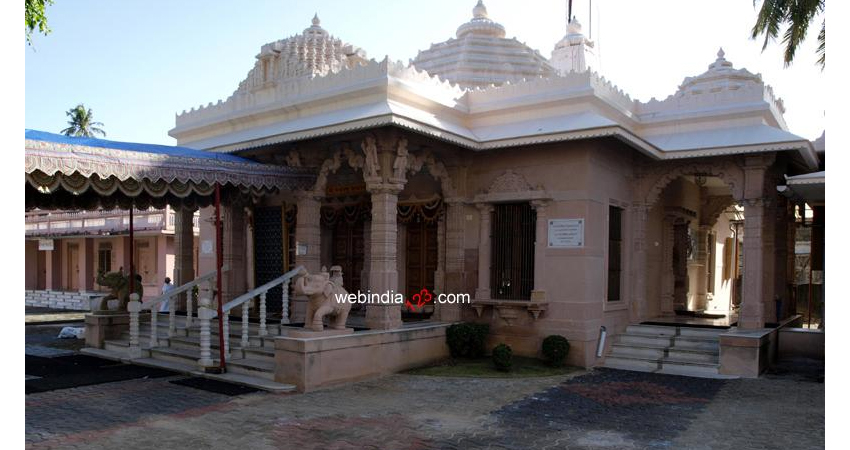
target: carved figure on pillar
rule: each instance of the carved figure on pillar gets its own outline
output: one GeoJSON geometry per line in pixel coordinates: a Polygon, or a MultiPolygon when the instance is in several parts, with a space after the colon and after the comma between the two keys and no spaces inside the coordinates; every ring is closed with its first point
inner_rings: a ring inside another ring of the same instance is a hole
{"type": "Polygon", "coordinates": [[[376,142],[375,138],[371,136],[367,136],[361,146],[365,156],[364,171],[364,175],[366,179],[376,179],[380,177],[380,163],[378,159],[376,142]]]}
{"type": "Polygon", "coordinates": [[[401,138],[398,143],[397,155],[394,162],[393,169],[393,177],[397,180],[406,180],[406,172],[408,164],[408,158],[407,139],[401,138]]]}

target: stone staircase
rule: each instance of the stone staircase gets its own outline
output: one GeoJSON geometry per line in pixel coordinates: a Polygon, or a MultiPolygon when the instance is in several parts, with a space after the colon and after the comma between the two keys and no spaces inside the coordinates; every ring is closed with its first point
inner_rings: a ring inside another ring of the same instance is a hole
{"type": "MultiPolygon", "coordinates": [[[[139,326],[139,340],[142,350],[142,357],[127,361],[135,364],[162,368],[188,374],[210,378],[253,387],[274,392],[286,392],[296,390],[294,385],[275,382],[274,339],[280,332],[280,325],[269,323],[267,327],[268,335],[264,337],[259,336],[259,324],[249,323],[249,340],[252,346],[247,348],[241,348],[241,320],[230,318],[229,345],[230,356],[227,360],[227,374],[211,374],[202,372],[197,365],[200,355],[200,327],[196,324],[187,328],[185,324],[185,317],[177,316],[175,335],[168,338],[168,314],[162,313],[157,317],[158,345],[152,347],[150,343],[151,329],[149,320],[142,321],[139,326]]],[[[130,332],[124,332],[119,339],[105,340],[103,349],[85,348],[82,352],[95,356],[126,361],[130,345],[130,332]]],[[[218,320],[213,318],[210,322],[211,338],[211,351],[215,366],[219,364],[219,345],[218,320]]]]}
{"type": "Polygon", "coordinates": [[[624,333],[618,335],[603,363],[603,367],[646,372],[713,378],[731,378],[719,373],[719,335],[725,332],[725,329],[700,328],[676,326],[642,325],[629,325],[624,333]]]}

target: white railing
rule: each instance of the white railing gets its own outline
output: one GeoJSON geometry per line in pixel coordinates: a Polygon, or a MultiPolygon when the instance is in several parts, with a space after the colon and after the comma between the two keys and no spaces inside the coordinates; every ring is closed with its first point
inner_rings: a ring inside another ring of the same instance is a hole
{"type": "MultiPolygon", "coordinates": [[[[148,302],[140,305],[132,309],[128,307],[131,324],[134,320],[138,324],[139,313],[144,310],[151,310],[150,329],[151,327],[149,347],[159,347],[158,318],[159,305],[164,301],[168,300],[169,314],[168,338],[176,335],[176,301],[179,294],[187,293],[185,328],[189,328],[192,324],[193,318],[192,291],[195,286],[199,286],[204,282],[208,283],[208,291],[213,293],[216,276],[216,271],[213,271],[178,287],[172,289],[148,302]]],[[[139,331],[137,325],[135,332],[131,327],[130,334],[131,347],[139,344],[139,331]]],[[[226,265],[223,269],[225,273],[228,269],[226,265]]],[[[131,353],[135,351],[131,348],[131,353]]]]}
{"type": "MultiPolygon", "coordinates": [[[[259,337],[268,336],[268,331],[266,311],[266,299],[268,291],[280,285],[282,289],[281,326],[289,323],[289,283],[304,267],[299,266],[294,269],[271,281],[244,294],[230,301],[222,306],[223,317],[219,319],[223,321],[225,358],[229,358],[229,331],[230,327],[229,320],[229,311],[241,306],[242,317],[241,330],[241,347],[246,348],[250,347],[249,334],[249,308],[252,300],[259,297],[259,337]]],[[[203,314],[199,308],[201,356],[199,364],[203,365],[209,361],[210,349],[210,320],[217,316],[217,311],[207,307],[203,314]]]]}

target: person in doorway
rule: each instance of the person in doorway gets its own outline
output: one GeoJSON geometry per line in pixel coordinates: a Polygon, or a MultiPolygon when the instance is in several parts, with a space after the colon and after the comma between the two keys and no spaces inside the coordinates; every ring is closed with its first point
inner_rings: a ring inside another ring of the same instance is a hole
{"type": "MultiPolygon", "coordinates": [[[[172,289],[173,289],[173,285],[171,284],[171,280],[169,277],[165,277],[161,292],[163,295],[165,294],[172,289]]],[[[160,303],[159,312],[169,312],[169,304],[170,298],[166,298],[165,300],[160,303]]]]}

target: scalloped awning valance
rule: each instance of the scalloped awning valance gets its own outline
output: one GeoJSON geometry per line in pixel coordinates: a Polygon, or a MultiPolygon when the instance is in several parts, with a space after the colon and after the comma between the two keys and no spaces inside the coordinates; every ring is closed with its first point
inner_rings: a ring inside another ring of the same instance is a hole
{"type": "Polygon", "coordinates": [[[25,145],[26,208],[68,208],[81,209],[125,207],[132,203],[138,207],[183,204],[193,207],[208,205],[217,182],[229,196],[250,195],[255,197],[265,194],[288,190],[310,189],[315,181],[315,175],[304,169],[263,164],[233,155],[202,151],[188,148],[71,137],[27,129],[25,145]]]}

